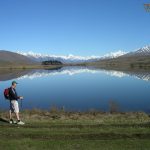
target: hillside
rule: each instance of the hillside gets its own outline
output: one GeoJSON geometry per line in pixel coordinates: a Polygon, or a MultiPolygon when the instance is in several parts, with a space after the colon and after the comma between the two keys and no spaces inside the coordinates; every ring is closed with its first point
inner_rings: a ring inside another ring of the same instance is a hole
{"type": "Polygon", "coordinates": [[[37,64],[36,62],[32,60],[27,57],[20,54],[18,54],[13,52],[2,50],[0,50],[0,66],[13,66],[28,65],[33,65],[37,64]]]}
{"type": "Polygon", "coordinates": [[[137,57],[131,56],[133,57],[122,57],[111,59],[100,60],[95,62],[87,63],[85,64],[89,66],[94,66],[99,67],[111,69],[149,69],[150,67],[150,56],[135,56],[137,57]]]}
{"type": "Polygon", "coordinates": [[[126,70],[127,69],[150,69],[150,47],[146,46],[146,47],[141,48],[136,51],[130,52],[121,56],[120,56],[116,58],[101,59],[97,61],[88,63],[86,63],[86,65],[99,67],[103,68],[112,69],[126,70]]]}

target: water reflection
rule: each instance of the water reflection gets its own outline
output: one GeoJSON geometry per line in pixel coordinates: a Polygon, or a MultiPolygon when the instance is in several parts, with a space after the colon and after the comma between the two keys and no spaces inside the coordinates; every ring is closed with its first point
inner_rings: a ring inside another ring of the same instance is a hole
{"type": "Polygon", "coordinates": [[[31,70],[27,70],[13,69],[14,70],[8,69],[3,69],[5,70],[0,70],[0,81],[5,81],[10,80],[21,77],[29,73],[31,70]]]}
{"type": "Polygon", "coordinates": [[[32,79],[44,77],[60,75],[68,75],[72,76],[78,74],[86,73],[97,74],[102,73],[107,75],[116,77],[120,78],[127,77],[131,76],[137,78],[137,79],[141,79],[146,81],[150,81],[150,71],[145,71],[141,70],[135,71],[120,71],[112,70],[96,69],[92,67],[83,67],[77,66],[79,67],[74,67],[70,66],[72,67],[65,67],[53,69],[47,70],[42,69],[26,70],[1,70],[0,73],[0,81],[4,81],[13,79],[17,78],[18,80],[25,79],[32,79]]]}
{"type": "Polygon", "coordinates": [[[5,99],[4,100],[3,91],[5,88],[10,86],[11,80],[19,80],[19,84],[17,89],[18,93],[24,96],[25,98],[23,106],[24,109],[30,109],[34,108],[47,109],[54,105],[60,108],[64,106],[68,110],[87,110],[92,108],[106,111],[110,110],[114,111],[118,110],[118,106],[120,111],[141,111],[150,112],[150,100],[149,90],[150,72],[141,70],[135,71],[125,71],[107,70],[97,69],[90,67],[81,67],[67,67],[59,68],[51,70],[36,70],[38,69],[30,70],[8,70],[0,71],[0,80],[6,82],[1,82],[0,91],[0,108],[8,108],[9,106],[5,99]],[[108,108],[108,103],[112,107],[108,108]]]}

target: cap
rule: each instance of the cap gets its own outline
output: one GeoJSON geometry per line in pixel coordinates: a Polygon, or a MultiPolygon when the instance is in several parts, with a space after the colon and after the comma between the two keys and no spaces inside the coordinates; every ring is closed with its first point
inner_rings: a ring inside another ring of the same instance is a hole
{"type": "Polygon", "coordinates": [[[15,84],[19,84],[15,81],[12,81],[12,85],[15,84]]]}

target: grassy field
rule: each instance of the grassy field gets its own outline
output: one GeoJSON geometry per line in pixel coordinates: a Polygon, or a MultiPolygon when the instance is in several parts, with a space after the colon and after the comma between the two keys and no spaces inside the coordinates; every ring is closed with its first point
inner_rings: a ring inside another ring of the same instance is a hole
{"type": "Polygon", "coordinates": [[[36,109],[30,111],[26,110],[22,112],[22,118],[27,124],[23,126],[19,126],[15,124],[9,125],[7,121],[7,112],[0,112],[1,119],[0,120],[0,147],[4,150],[16,150],[20,149],[31,150],[150,150],[150,120],[149,115],[141,112],[121,113],[106,113],[94,111],[84,112],[68,112],[52,110],[50,111],[41,111],[36,109]]]}

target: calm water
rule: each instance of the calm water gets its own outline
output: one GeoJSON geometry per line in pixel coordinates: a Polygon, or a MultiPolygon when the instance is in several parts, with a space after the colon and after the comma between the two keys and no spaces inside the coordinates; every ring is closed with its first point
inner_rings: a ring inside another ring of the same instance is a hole
{"type": "Polygon", "coordinates": [[[49,70],[11,71],[3,71],[0,75],[0,109],[8,109],[8,102],[4,99],[3,95],[3,91],[5,88],[10,86],[12,80],[17,80],[19,84],[17,88],[18,95],[23,95],[24,97],[23,105],[22,109],[28,109],[35,108],[48,109],[53,106],[64,107],[68,110],[74,110],[83,111],[91,109],[97,109],[105,111],[109,110],[110,100],[116,103],[121,111],[141,111],[150,112],[150,72],[124,72],[103,70],[81,67],[65,67],[54,70],[49,70]]]}

